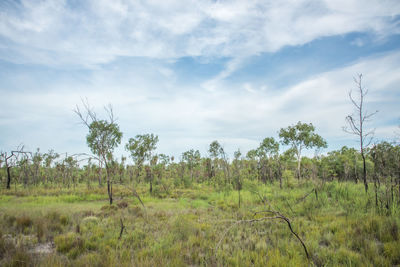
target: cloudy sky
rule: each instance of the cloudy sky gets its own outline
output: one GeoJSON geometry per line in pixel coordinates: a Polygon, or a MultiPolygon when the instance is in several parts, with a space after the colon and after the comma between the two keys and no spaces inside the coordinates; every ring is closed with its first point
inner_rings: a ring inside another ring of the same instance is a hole
{"type": "Polygon", "coordinates": [[[376,140],[393,140],[400,129],[400,4],[399,0],[294,0],[290,1],[250,0],[237,1],[181,0],[113,1],[103,0],[1,0],[0,5],[0,151],[13,150],[22,142],[29,151],[39,147],[44,152],[50,149],[68,153],[88,152],[85,140],[87,131],[72,110],[85,97],[101,118],[104,114],[102,107],[111,103],[124,137],[117,154],[127,154],[123,148],[129,137],[145,133],[156,133],[159,137],[158,152],[178,156],[190,148],[199,149],[204,156],[212,140],[218,140],[230,154],[239,147],[243,153],[257,146],[263,138],[270,136],[277,138],[279,129],[300,121],[313,123],[318,133],[328,141],[329,147],[325,151],[337,149],[344,145],[357,147],[356,137],[344,133],[345,117],[354,111],[348,97],[348,91],[355,88],[353,77],[360,73],[364,75],[363,83],[369,91],[365,104],[368,111],[380,111],[367,126],[376,129],[376,140]]]}

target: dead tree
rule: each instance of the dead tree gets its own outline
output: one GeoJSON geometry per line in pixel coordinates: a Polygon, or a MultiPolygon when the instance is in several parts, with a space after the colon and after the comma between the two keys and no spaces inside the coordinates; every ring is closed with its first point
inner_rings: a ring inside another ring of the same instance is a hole
{"type": "Polygon", "coordinates": [[[13,151],[8,155],[7,152],[2,153],[2,155],[1,155],[4,159],[5,164],[6,166],[7,174],[7,178],[6,189],[10,189],[11,179],[11,169],[14,165],[15,163],[18,159],[19,155],[23,154],[24,155],[30,155],[32,156],[31,152],[29,152],[23,151],[24,147],[23,145],[17,148],[17,150],[13,151]]]}
{"type": "Polygon", "coordinates": [[[366,192],[368,192],[368,188],[366,168],[365,148],[369,146],[372,140],[374,134],[374,130],[366,130],[364,127],[365,123],[369,121],[373,115],[375,115],[378,111],[372,113],[368,113],[365,109],[364,104],[365,97],[368,93],[368,90],[363,87],[362,82],[362,74],[357,74],[359,75],[353,79],[356,84],[358,98],[354,98],[352,94],[352,89],[349,93],[349,97],[351,101],[355,108],[355,113],[351,114],[346,117],[347,126],[343,127],[343,130],[348,133],[358,136],[360,145],[360,150],[363,162],[363,180],[366,192]]]}

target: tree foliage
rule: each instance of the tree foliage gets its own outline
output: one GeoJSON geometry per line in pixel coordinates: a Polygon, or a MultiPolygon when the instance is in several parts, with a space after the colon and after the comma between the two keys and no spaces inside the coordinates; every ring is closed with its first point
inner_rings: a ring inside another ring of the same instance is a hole
{"type": "Polygon", "coordinates": [[[280,139],[281,137],[281,143],[285,145],[290,145],[293,149],[297,157],[298,166],[296,171],[299,179],[301,174],[300,166],[301,158],[301,154],[303,149],[319,148],[326,148],[327,144],[325,140],[319,135],[315,133],[315,127],[311,123],[307,124],[308,123],[302,123],[299,121],[296,125],[290,126],[286,128],[281,128],[279,134],[280,139]]]}

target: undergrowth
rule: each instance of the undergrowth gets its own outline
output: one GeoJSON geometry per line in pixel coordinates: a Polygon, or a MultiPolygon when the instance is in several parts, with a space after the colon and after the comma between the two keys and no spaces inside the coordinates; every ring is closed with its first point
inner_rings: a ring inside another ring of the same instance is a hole
{"type": "Polygon", "coordinates": [[[148,194],[146,185],[138,185],[137,190],[145,205],[145,209],[126,187],[114,185],[115,205],[107,205],[106,188],[93,187],[91,191],[83,184],[74,189],[50,188],[17,188],[13,190],[2,190],[0,197],[0,223],[2,227],[0,235],[0,266],[200,266],[391,266],[400,264],[400,220],[396,205],[390,213],[374,205],[374,193],[366,194],[361,184],[331,182],[323,183],[309,180],[285,182],[282,189],[277,184],[261,184],[244,180],[240,209],[238,203],[238,192],[231,189],[214,189],[212,185],[194,184],[190,187],[170,188],[169,192],[148,194]],[[292,228],[304,242],[310,255],[308,259],[298,239],[292,234],[284,220],[268,219],[250,222],[254,218],[254,213],[263,210],[277,211],[290,219],[292,228]],[[50,244],[51,250],[38,253],[35,249],[44,244],[50,244]],[[121,221],[124,227],[121,235],[121,221]]]}

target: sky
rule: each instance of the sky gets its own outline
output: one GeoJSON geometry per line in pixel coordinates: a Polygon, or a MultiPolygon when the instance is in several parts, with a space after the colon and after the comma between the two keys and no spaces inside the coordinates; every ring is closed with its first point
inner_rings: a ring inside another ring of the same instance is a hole
{"type": "Polygon", "coordinates": [[[230,156],[239,148],[243,154],[257,147],[264,137],[277,138],[279,130],[300,121],[313,124],[317,131],[329,144],[321,153],[338,149],[343,146],[358,147],[357,137],[344,132],[345,117],[354,112],[348,93],[357,89],[353,78],[362,73],[364,87],[369,90],[365,100],[365,111],[370,112],[380,111],[364,126],[368,129],[375,129],[375,143],[382,140],[391,141],[398,139],[400,130],[400,1],[396,0],[263,0],[224,1],[194,0],[133,1],[115,0],[0,0],[0,151],[11,151],[21,144],[31,151],[40,148],[42,153],[52,149],[60,153],[90,153],[86,143],[87,130],[73,110],[85,98],[100,118],[107,118],[103,107],[111,103],[123,136],[122,143],[116,150],[116,156],[129,154],[123,149],[128,140],[138,134],[153,133],[159,136],[157,152],[179,157],[185,150],[198,149],[204,157],[211,142],[217,139],[230,156]]]}

